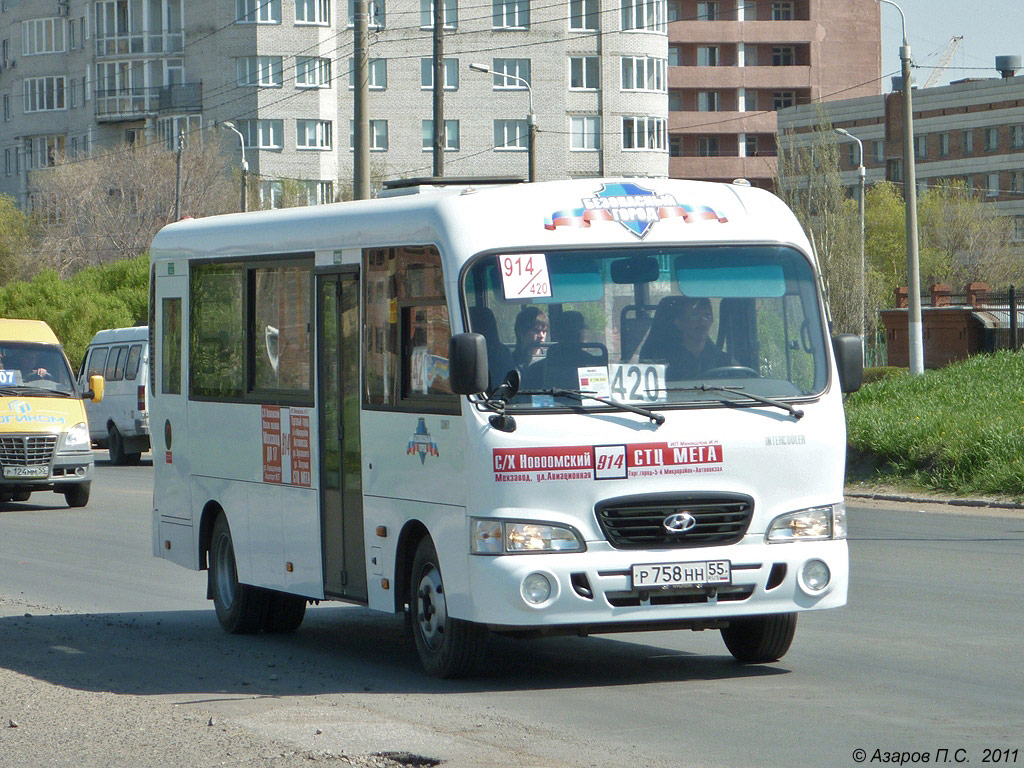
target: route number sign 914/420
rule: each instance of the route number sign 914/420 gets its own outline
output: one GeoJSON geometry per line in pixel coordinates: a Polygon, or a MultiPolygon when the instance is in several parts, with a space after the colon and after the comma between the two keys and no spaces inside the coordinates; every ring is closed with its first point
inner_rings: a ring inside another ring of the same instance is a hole
{"type": "Polygon", "coordinates": [[[529,299],[552,296],[551,285],[545,253],[529,253],[525,254],[512,254],[498,256],[502,279],[505,300],[529,299]]]}
{"type": "Polygon", "coordinates": [[[658,587],[700,586],[711,584],[731,584],[731,563],[727,560],[636,565],[632,567],[633,588],[658,587]]]}

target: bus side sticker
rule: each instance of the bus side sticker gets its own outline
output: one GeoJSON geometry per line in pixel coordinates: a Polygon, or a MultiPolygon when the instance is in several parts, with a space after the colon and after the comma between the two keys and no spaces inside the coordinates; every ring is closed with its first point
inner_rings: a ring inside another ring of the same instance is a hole
{"type": "Polygon", "coordinates": [[[723,469],[723,446],[716,441],[674,442],[589,446],[562,446],[527,448],[493,448],[493,469],[495,482],[542,482],[553,481],[623,479],[717,472],[723,469]]]}
{"type": "Polygon", "coordinates": [[[263,405],[261,409],[261,419],[263,483],[286,484],[310,488],[312,480],[310,432],[310,415],[308,409],[263,405]]]}

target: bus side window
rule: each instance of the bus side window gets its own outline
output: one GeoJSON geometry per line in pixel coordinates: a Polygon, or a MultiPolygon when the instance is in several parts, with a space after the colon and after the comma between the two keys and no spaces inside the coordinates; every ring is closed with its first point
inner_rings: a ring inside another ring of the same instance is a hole
{"type": "Polygon", "coordinates": [[[182,329],[181,318],[182,298],[162,298],[162,322],[160,346],[161,352],[161,394],[181,394],[182,329]]]}
{"type": "Polygon", "coordinates": [[[111,348],[107,358],[107,364],[104,373],[104,377],[107,382],[118,380],[123,376],[123,354],[127,348],[123,346],[111,348]]]}
{"type": "Polygon", "coordinates": [[[90,354],[88,361],[86,381],[88,381],[88,377],[95,375],[103,376],[105,369],[107,356],[109,348],[105,347],[94,347],[90,354]]]}

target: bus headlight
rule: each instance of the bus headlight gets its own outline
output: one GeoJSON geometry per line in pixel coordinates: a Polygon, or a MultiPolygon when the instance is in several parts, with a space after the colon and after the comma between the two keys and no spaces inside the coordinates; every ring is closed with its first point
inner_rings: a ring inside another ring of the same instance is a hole
{"type": "Polygon", "coordinates": [[[91,442],[88,429],[86,423],[79,423],[72,427],[65,433],[64,438],[63,449],[71,451],[82,451],[89,450],[91,446],[91,442]]]}
{"type": "Polygon", "coordinates": [[[806,509],[779,516],[771,524],[766,535],[766,540],[770,543],[779,543],[795,541],[813,541],[833,539],[845,539],[847,534],[845,505],[841,503],[806,509]]]}
{"type": "Polygon", "coordinates": [[[572,528],[546,523],[518,522],[473,518],[471,522],[471,551],[476,554],[531,553],[581,551],[585,548],[578,534],[572,528]]]}

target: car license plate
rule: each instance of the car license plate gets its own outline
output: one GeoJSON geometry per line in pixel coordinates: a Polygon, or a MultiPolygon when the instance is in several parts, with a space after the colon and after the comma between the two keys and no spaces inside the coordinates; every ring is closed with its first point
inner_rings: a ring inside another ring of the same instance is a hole
{"type": "Polygon", "coordinates": [[[633,588],[696,586],[711,584],[731,584],[731,562],[726,560],[649,564],[632,566],[633,588]]]}
{"type": "Polygon", "coordinates": [[[5,478],[46,478],[49,474],[49,467],[45,465],[41,466],[5,466],[3,470],[5,478]]]}

